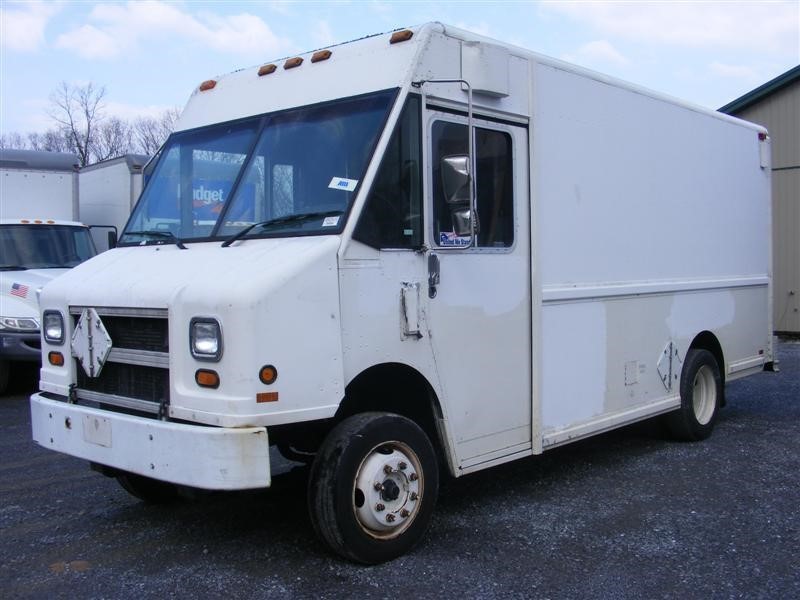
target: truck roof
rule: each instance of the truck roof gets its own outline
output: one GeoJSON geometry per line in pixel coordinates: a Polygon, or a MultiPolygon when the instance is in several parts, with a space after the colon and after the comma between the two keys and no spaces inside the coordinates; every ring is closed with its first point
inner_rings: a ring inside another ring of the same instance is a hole
{"type": "Polygon", "coordinates": [[[137,173],[141,172],[145,164],[150,160],[151,156],[142,154],[136,154],[130,153],[118,157],[100,161],[84,167],[80,169],[81,173],[95,170],[122,163],[126,163],[129,171],[132,173],[137,173]]]}
{"type": "Polygon", "coordinates": [[[87,227],[84,223],[73,221],[56,219],[38,218],[29,218],[5,219],[0,219],[0,225],[27,225],[31,224],[50,225],[72,226],[81,227],[87,227]]]}
{"type": "MultiPolygon", "coordinates": [[[[418,79],[462,78],[461,56],[440,43],[445,38],[470,44],[500,47],[511,56],[550,66],[685,108],[705,115],[765,132],[764,128],[695,104],[522,48],[437,22],[373,35],[352,41],[243,69],[208,80],[195,89],[175,127],[176,132],[290,108],[318,103],[407,85],[418,79]],[[392,35],[402,31],[411,32],[393,44],[392,35]]],[[[531,106],[520,98],[509,113],[530,119],[531,106]]],[[[472,100],[476,107],[498,105],[493,98],[477,93],[472,100]]],[[[529,88],[517,79],[511,83],[518,90],[529,88]]]]}
{"type": "Polygon", "coordinates": [[[27,150],[0,149],[0,169],[60,171],[71,172],[77,170],[79,163],[77,155],[70,153],[27,150]]]}

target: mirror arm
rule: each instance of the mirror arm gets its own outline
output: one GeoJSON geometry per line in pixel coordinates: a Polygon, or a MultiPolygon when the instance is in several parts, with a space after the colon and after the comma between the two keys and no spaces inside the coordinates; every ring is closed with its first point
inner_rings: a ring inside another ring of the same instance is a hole
{"type": "Polygon", "coordinates": [[[457,79],[434,79],[414,81],[410,84],[414,87],[421,90],[423,107],[427,106],[427,96],[425,92],[424,84],[429,83],[460,83],[467,87],[468,103],[468,134],[469,180],[470,231],[470,244],[466,248],[476,247],[475,225],[477,212],[476,207],[476,193],[474,173],[476,169],[474,147],[473,106],[473,97],[472,88],[469,82],[463,79],[457,79]]]}

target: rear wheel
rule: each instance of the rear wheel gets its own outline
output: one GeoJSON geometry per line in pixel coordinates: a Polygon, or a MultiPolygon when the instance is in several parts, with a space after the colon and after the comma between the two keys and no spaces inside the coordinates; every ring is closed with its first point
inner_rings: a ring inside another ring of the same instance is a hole
{"type": "Polygon", "coordinates": [[[10,367],[9,366],[9,362],[5,360],[0,360],[0,395],[5,394],[8,384],[10,367]]]}
{"type": "Polygon", "coordinates": [[[671,432],[676,438],[688,441],[697,441],[705,439],[710,436],[716,421],[722,397],[723,389],[719,366],[714,356],[708,350],[692,349],[687,354],[681,374],[680,392],[681,402],[680,408],[666,416],[666,423],[671,432]]]}
{"type": "Polygon", "coordinates": [[[319,537],[335,552],[346,558],[366,564],[376,564],[396,558],[411,549],[421,538],[429,526],[438,491],[438,467],[434,450],[425,433],[412,421],[402,416],[386,413],[364,413],[347,418],[333,429],[323,443],[313,464],[309,481],[309,506],[312,523],[319,537]]]}
{"type": "Polygon", "coordinates": [[[179,492],[176,485],[135,474],[126,472],[116,476],[118,482],[127,492],[145,502],[151,504],[165,504],[174,502],[179,499],[179,492]]]}

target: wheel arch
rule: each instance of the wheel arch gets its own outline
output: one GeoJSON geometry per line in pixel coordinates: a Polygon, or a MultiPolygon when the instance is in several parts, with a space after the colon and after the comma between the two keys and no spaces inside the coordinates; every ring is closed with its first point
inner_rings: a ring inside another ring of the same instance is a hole
{"type": "Polygon", "coordinates": [[[416,369],[403,363],[388,362],[373,365],[361,372],[347,384],[344,397],[334,417],[334,422],[339,422],[348,417],[359,413],[373,411],[394,413],[405,417],[417,423],[427,435],[435,449],[441,464],[447,465],[449,472],[454,473],[448,439],[444,426],[443,412],[437,395],[427,378],[416,369]]]}

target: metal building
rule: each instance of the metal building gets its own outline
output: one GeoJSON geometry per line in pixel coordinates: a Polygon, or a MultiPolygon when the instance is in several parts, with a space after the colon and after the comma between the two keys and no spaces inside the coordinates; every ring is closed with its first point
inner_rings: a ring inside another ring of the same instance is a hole
{"type": "Polygon", "coordinates": [[[774,312],[774,327],[777,334],[800,334],[800,64],[786,72],[719,109],[723,112],[763,125],[769,130],[772,141],[773,240],[774,312]]]}

